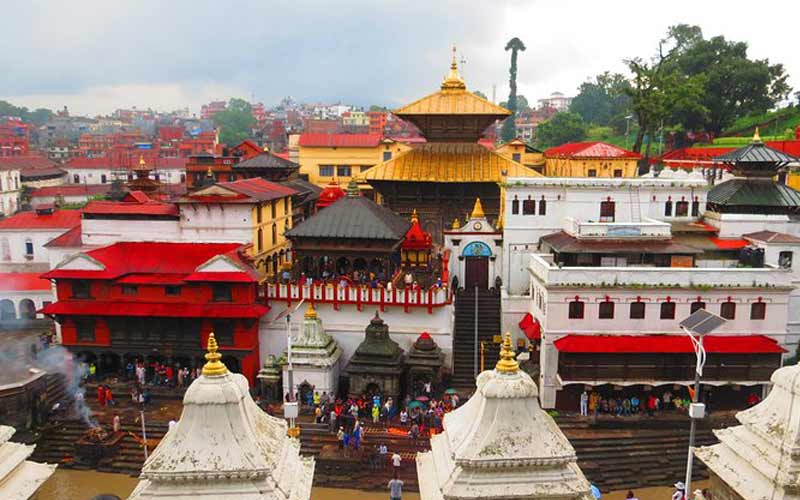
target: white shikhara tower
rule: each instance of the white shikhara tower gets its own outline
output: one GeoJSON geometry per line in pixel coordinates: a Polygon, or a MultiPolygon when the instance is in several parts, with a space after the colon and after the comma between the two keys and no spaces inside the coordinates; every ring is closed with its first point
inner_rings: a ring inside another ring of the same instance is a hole
{"type": "Polygon", "coordinates": [[[212,332],[209,337],[205,364],[201,376],[190,385],[183,399],[184,408],[179,422],[164,438],[143,466],[140,481],[128,500],[160,499],[183,500],[225,499],[240,500],[309,500],[314,467],[313,459],[299,457],[299,441],[287,436],[287,425],[284,420],[269,416],[258,407],[250,396],[247,380],[243,375],[230,373],[220,359],[217,344],[212,332]]]}
{"type": "MultiPolygon", "coordinates": [[[[302,329],[298,336],[292,340],[292,352],[293,378],[295,385],[295,389],[304,382],[314,387],[314,391],[321,394],[326,392],[332,395],[336,394],[338,381],[340,373],[340,362],[342,351],[334,339],[324,331],[321,320],[314,309],[313,303],[309,303],[304,319],[302,329]]],[[[283,385],[288,393],[289,384],[288,364],[283,364],[283,385]]]]}
{"type": "Polygon", "coordinates": [[[31,497],[36,491],[54,472],[56,465],[38,463],[26,460],[34,451],[35,446],[12,442],[8,441],[15,432],[14,427],[0,425],[0,498],[7,500],[25,500],[31,497]]]}
{"type": "Polygon", "coordinates": [[[484,371],[478,376],[476,393],[464,406],[446,415],[444,422],[444,432],[431,438],[431,451],[417,454],[417,467],[421,500],[481,499],[492,500],[506,499],[591,500],[590,485],[577,465],[575,451],[554,421],[539,405],[537,386],[529,375],[519,369],[512,348],[510,334],[506,334],[499,360],[494,370],[484,371]]]}
{"type": "Polygon", "coordinates": [[[754,500],[800,500],[800,364],[776,369],[771,378],[773,385],[771,392],[761,403],[735,415],[741,425],[713,431],[721,443],[695,449],[695,455],[706,464],[710,471],[714,498],[754,500]]]}

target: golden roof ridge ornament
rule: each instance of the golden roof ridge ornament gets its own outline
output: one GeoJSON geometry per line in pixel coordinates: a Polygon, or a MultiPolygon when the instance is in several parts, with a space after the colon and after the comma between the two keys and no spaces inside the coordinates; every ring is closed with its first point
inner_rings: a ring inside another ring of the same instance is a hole
{"type": "Polygon", "coordinates": [[[144,156],[140,154],[139,162],[139,166],[141,167],[145,167],[146,166],[146,162],[143,157],[144,156]]]}
{"type": "Polygon", "coordinates": [[[204,356],[207,361],[202,369],[202,376],[220,376],[228,373],[227,367],[220,361],[222,356],[218,351],[218,345],[213,332],[210,332],[208,339],[207,348],[208,352],[204,356]]]}
{"type": "Polygon", "coordinates": [[[757,126],[756,125],[754,135],[751,142],[756,143],[761,143],[762,141],[761,136],[760,138],[759,127],[757,126]]]}
{"type": "Polygon", "coordinates": [[[479,197],[477,197],[470,218],[475,219],[485,218],[485,214],[479,197]]]}
{"type": "Polygon", "coordinates": [[[458,217],[456,217],[453,222],[451,228],[451,229],[456,230],[460,229],[460,222],[458,217]]]}
{"type": "Polygon", "coordinates": [[[309,302],[309,305],[305,313],[304,317],[307,319],[315,319],[317,318],[317,314],[315,309],[313,303],[309,302]]]}
{"type": "Polygon", "coordinates": [[[466,90],[466,86],[458,71],[455,45],[453,45],[452,50],[453,54],[449,72],[441,86],[441,90],[466,90]]]}
{"type": "Polygon", "coordinates": [[[418,222],[419,218],[418,219],[418,214],[416,209],[413,209],[410,220],[411,220],[412,223],[417,222],[418,222]]]}
{"type": "Polygon", "coordinates": [[[510,332],[506,332],[503,343],[501,344],[500,357],[496,365],[496,371],[503,373],[514,373],[518,371],[519,366],[515,358],[516,356],[512,345],[510,332]]]}

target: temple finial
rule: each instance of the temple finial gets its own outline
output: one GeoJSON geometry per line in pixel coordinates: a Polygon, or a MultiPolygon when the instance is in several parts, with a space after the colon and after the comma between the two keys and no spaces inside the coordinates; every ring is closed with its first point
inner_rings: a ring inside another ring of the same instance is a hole
{"type": "Polygon", "coordinates": [[[757,126],[756,125],[754,135],[752,139],[752,142],[762,142],[759,131],[759,127],[757,126]]]}
{"type": "Polygon", "coordinates": [[[361,194],[357,183],[355,179],[351,178],[346,189],[346,193],[348,197],[359,197],[361,194]]]}
{"type": "Polygon", "coordinates": [[[465,90],[466,86],[458,71],[456,52],[456,46],[453,44],[452,51],[452,59],[449,72],[447,76],[444,80],[441,86],[441,90],[465,90]]]}
{"type": "Polygon", "coordinates": [[[313,303],[310,302],[304,316],[307,319],[315,319],[317,318],[317,314],[315,309],[313,303]]]}
{"type": "Polygon", "coordinates": [[[220,361],[222,356],[218,351],[218,345],[213,332],[211,332],[208,337],[207,350],[208,352],[204,356],[207,361],[203,367],[202,371],[202,375],[207,376],[218,376],[226,374],[228,371],[226,366],[220,361]]]}
{"type": "Polygon", "coordinates": [[[417,210],[415,209],[413,209],[411,216],[411,223],[418,222],[419,218],[418,217],[417,210]]]}
{"type": "Polygon", "coordinates": [[[452,223],[451,229],[456,230],[460,229],[460,222],[458,218],[457,216],[452,223]]]}
{"type": "Polygon", "coordinates": [[[513,349],[510,332],[507,332],[501,346],[500,357],[496,365],[496,371],[504,373],[515,373],[520,368],[515,358],[516,355],[513,349]]]}
{"type": "Polygon", "coordinates": [[[140,167],[142,167],[146,166],[146,162],[143,157],[143,155],[140,155],[139,162],[140,167]]]}
{"type": "Polygon", "coordinates": [[[480,198],[476,198],[476,199],[470,218],[473,219],[485,218],[485,215],[480,198]]]}

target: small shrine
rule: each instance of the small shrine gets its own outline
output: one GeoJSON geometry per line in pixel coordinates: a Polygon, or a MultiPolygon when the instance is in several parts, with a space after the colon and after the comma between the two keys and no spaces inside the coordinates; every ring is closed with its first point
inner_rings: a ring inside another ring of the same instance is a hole
{"type": "Polygon", "coordinates": [[[358,347],[348,363],[345,371],[349,379],[349,396],[356,397],[364,394],[379,393],[385,397],[392,397],[397,401],[401,393],[401,379],[404,370],[403,359],[403,351],[396,342],[389,337],[389,328],[380,317],[377,312],[366,329],[365,339],[358,347]]]}
{"type": "Polygon", "coordinates": [[[409,392],[416,390],[422,384],[429,382],[435,385],[440,383],[441,379],[441,371],[444,361],[444,355],[439,347],[428,332],[423,332],[416,340],[408,354],[406,360],[406,387],[409,392]]]}
{"type": "Polygon", "coordinates": [[[288,427],[283,419],[270,416],[259,408],[250,396],[247,379],[243,375],[230,372],[222,361],[215,338],[212,332],[208,340],[208,351],[201,375],[188,388],[184,397],[182,415],[176,426],[169,430],[153,453],[144,463],[138,484],[128,500],[158,499],[162,500],[239,498],[273,500],[309,500],[315,464],[313,458],[300,457],[300,442],[287,436],[288,427]]]}
{"type": "Polygon", "coordinates": [[[342,198],[346,196],[346,192],[341,187],[336,179],[332,179],[330,183],[324,188],[320,194],[316,205],[318,209],[321,209],[327,207],[342,198]]]}
{"type": "MultiPolygon", "coordinates": [[[[334,339],[324,331],[321,318],[319,318],[313,304],[309,304],[304,317],[302,328],[298,335],[292,339],[292,357],[293,379],[295,386],[306,386],[319,393],[336,394],[340,372],[340,362],[342,351],[334,339]]],[[[289,390],[288,363],[282,364],[283,386],[289,390]]]]}
{"type": "Polygon", "coordinates": [[[426,268],[429,264],[432,245],[432,238],[431,234],[422,230],[416,209],[411,214],[411,226],[406,234],[401,246],[401,260],[404,266],[415,268],[426,268]]]}
{"type": "Polygon", "coordinates": [[[23,500],[32,497],[36,491],[55,471],[57,466],[25,460],[33,453],[35,446],[9,441],[16,431],[13,427],[0,425],[0,498],[7,499],[23,500]]]}
{"type": "Polygon", "coordinates": [[[772,389],[762,402],[749,409],[737,413],[736,418],[741,425],[714,430],[720,444],[696,448],[694,453],[709,469],[713,498],[729,500],[800,500],[800,490],[798,486],[798,472],[800,468],[800,397],[800,364],[780,368],[771,375],[772,389]]]}
{"type": "Polygon", "coordinates": [[[140,191],[152,197],[157,194],[161,187],[160,181],[149,178],[152,170],[152,169],[146,162],[142,156],[140,156],[137,166],[132,169],[136,177],[128,182],[128,187],[130,191],[140,191]]]}
{"type": "Polygon", "coordinates": [[[539,406],[537,386],[529,375],[519,369],[512,346],[511,336],[508,332],[505,337],[495,369],[482,372],[478,377],[476,392],[463,406],[445,415],[443,432],[431,438],[431,451],[417,454],[416,460],[421,500],[440,500],[455,498],[463,500],[524,499],[594,500],[589,483],[577,464],[575,451],[554,420],[539,406]]]}
{"type": "Polygon", "coordinates": [[[261,394],[267,401],[281,401],[283,396],[281,383],[282,379],[281,371],[281,367],[276,356],[271,354],[266,356],[264,363],[257,376],[259,383],[261,394]]]}
{"type": "Polygon", "coordinates": [[[465,224],[461,225],[459,220],[455,219],[451,228],[444,232],[445,248],[458,258],[450,264],[450,273],[463,288],[471,289],[477,286],[482,289],[495,286],[495,281],[501,275],[502,257],[503,241],[503,235],[502,231],[493,226],[487,218],[480,198],[476,198],[471,212],[467,217],[465,224]]]}

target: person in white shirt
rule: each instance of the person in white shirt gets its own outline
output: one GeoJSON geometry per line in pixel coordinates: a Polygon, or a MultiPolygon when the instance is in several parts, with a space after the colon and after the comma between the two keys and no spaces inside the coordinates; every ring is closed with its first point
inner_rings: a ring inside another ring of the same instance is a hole
{"type": "Polygon", "coordinates": [[[392,456],[392,462],[394,470],[395,476],[399,473],[399,470],[401,466],[402,460],[401,456],[396,452],[394,452],[392,456]]]}
{"type": "Polygon", "coordinates": [[[588,416],[588,403],[589,397],[586,391],[585,390],[581,393],[580,398],[580,412],[581,416],[588,416]]]}
{"type": "Polygon", "coordinates": [[[398,479],[397,475],[395,474],[394,478],[388,482],[388,486],[390,493],[390,500],[401,500],[402,496],[402,491],[403,481],[398,479]]]}
{"type": "Polygon", "coordinates": [[[400,414],[400,421],[401,425],[405,426],[407,424],[408,418],[408,414],[405,409],[403,409],[400,414]]]}

